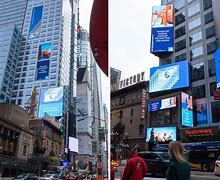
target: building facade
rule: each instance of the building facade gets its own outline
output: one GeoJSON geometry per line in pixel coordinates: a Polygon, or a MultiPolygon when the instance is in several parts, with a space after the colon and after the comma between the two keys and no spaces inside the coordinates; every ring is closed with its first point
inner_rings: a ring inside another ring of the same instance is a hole
{"type": "Polygon", "coordinates": [[[119,81],[121,77],[121,71],[111,67],[110,69],[110,73],[111,77],[110,76],[111,84],[115,83],[119,81]]]}
{"type": "Polygon", "coordinates": [[[17,61],[19,53],[19,49],[22,37],[20,32],[16,26],[12,24],[8,24],[4,25],[0,25],[0,47],[1,51],[0,64],[0,102],[5,102],[10,103],[11,101],[12,94],[14,83],[15,76],[16,72],[17,61]]]}
{"type": "Polygon", "coordinates": [[[175,20],[174,29],[174,52],[168,55],[160,56],[160,65],[167,64],[184,60],[189,60],[191,69],[190,89],[185,91],[189,93],[193,96],[193,103],[195,111],[194,114],[195,121],[195,125],[201,126],[208,125],[213,125],[220,122],[220,116],[217,110],[220,106],[220,102],[215,100],[214,99],[213,95],[216,90],[216,79],[215,75],[217,70],[216,71],[215,65],[214,54],[219,46],[219,26],[218,19],[219,11],[216,7],[220,6],[219,1],[215,0],[205,0],[201,1],[197,0],[193,1],[178,0],[174,1],[170,0],[162,0],[162,5],[170,4],[174,5],[175,12],[174,13],[175,20]],[[203,116],[202,117],[198,115],[198,110],[202,108],[203,112],[203,116]]]}

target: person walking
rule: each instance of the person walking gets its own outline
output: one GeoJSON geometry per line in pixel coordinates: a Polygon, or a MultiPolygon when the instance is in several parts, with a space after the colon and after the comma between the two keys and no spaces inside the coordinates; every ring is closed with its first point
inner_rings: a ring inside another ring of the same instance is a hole
{"type": "Polygon", "coordinates": [[[167,171],[166,178],[167,176],[167,180],[190,180],[190,166],[186,159],[184,158],[183,153],[184,150],[182,145],[181,142],[177,141],[171,141],[169,144],[169,153],[171,157],[170,165],[167,171]]]}
{"type": "Polygon", "coordinates": [[[122,180],[143,180],[143,179],[146,174],[148,170],[148,168],[144,160],[140,157],[138,157],[138,153],[135,148],[135,150],[132,150],[131,154],[131,158],[128,161],[125,168],[122,178],[122,180]]]}

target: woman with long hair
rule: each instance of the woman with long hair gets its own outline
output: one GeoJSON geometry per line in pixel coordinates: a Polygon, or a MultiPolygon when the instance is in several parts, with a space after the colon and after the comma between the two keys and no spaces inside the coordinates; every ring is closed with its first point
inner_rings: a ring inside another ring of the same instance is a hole
{"type": "Polygon", "coordinates": [[[181,142],[177,141],[171,141],[169,144],[169,153],[171,158],[170,163],[170,165],[167,171],[167,180],[190,180],[190,166],[186,159],[184,158],[183,154],[184,150],[182,145],[181,142]]]}

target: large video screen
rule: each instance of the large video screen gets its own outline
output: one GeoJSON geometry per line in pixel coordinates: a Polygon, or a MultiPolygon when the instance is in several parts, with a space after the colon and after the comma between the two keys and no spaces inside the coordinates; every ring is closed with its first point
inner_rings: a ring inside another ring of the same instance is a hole
{"type": "Polygon", "coordinates": [[[176,97],[170,97],[172,98],[168,98],[152,102],[150,102],[148,108],[149,106],[149,112],[157,111],[159,110],[171,108],[176,107],[176,97]]]}
{"type": "Polygon", "coordinates": [[[216,71],[216,81],[217,89],[220,89],[220,48],[218,48],[217,51],[216,50],[214,57],[215,55],[215,59],[216,71]]]}
{"type": "Polygon", "coordinates": [[[43,117],[45,112],[52,117],[58,117],[63,115],[63,87],[58,87],[56,88],[51,88],[41,89],[40,93],[39,108],[38,113],[38,117],[43,117]]]}
{"type": "Polygon", "coordinates": [[[164,5],[162,6],[153,6],[152,11],[152,21],[151,40],[151,51],[152,53],[169,52],[173,52],[173,7],[172,5],[164,5]]]}
{"type": "Polygon", "coordinates": [[[182,111],[182,125],[185,126],[193,127],[193,101],[192,96],[191,96],[187,94],[182,92],[181,95],[182,111]]]}
{"type": "Polygon", "coordinates": [[[155,142],[155,141],[159,143],[169,143],[171,141],[175,141],[176,139],[176,127],[157,127],[153,128],[147,128],[146,131],[146,142],[155,142]]]}
{"type": "Polygon", "coordinates": [[[29,38],[35,38],[39,37],[41,29],[41,25],[43,10],[43,6],[36,6],[38,7],[34,7],[32,10],[32,14],[30,23],[29,32],[29,38]]]}
{"type": "Polygon", "coordinates": [[[51,55],[51,43],[47,43],[45,44],[41,44],[39,45],[38,56],[38,60],[46,59],[50,59],[51,55]]]}
{"type": "Polygon", "coordinates": [[[189,86],[189,66],[188,61],[182,61],[176,63],[160,66],[151,68],[150,71],[149,90],[149,92],[156,92],[160,91],[169,90],[187,87],[189,86]]]}
{"type": "Polygon", "coordinates": [[[35,79],[38,80],[48,80],[49,78],[49,71],[50,61],[48,60],[44,60],[46,61],[41,61],[37,62],[36,75],[35,79]]]}

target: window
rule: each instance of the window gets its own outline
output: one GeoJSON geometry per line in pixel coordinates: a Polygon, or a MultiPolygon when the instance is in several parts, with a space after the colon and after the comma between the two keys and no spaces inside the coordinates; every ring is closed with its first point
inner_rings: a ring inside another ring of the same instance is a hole
{"type": "Polygon", "coordinates": [[[202,32],[200,32],[202,31],[198,32],[190,36],[189,37],[189,41],[190,45],[191,45],[196,42],[202,39],[202,32]]]}
{"type": "Polygon", "coordinates": [[[175,17],[175,24],[176,26],[184,22],[185,22],[185,15],[182,13],[176,16],[175,17]]]}
{"type": "Polygon", "coordinates": [[[210,26],[212,27],[208,27],[205,31],[206,35],[206,39],[208,39],[214,36],[215,36],[215,30],[214,26],[210,26]]]}
{"type": "Polygon", "coordinates": [[[216,91],[216,82],[212,82],[214,83],[210,83],[210,96],[214,96],[214,92],[216,91]]]}
{"type": "Polygon", "coordinates": [[[132,117],[134,113],[134,109],[132,107],[131,110],[130,114],[132,117]]]}
{"type": "Polygon", "coordinates": [[[200,17],[188,23],[188,28],[189,30],[193,29],[198,26],[201,25],[201,18],[200,17]]]}
{"type": "Polygon", "coordinates": [[[214,59],[210,59],[212,60],[208,60],[208,65],[209,77],[215,76],[216,74],[216,70],[215,63],[214,59]]]}
{"type": "Polygon", "coordinates": [[[214,42],[209,42],[211,43],[207,44],[207,55],[209,55],[215,52],[217,48],[217,44],[216,41],[212,41],[214,42]]]}
{"type": "Polygon", "coordinates": [[[192,95],[194,98],[195,99],[204,98],[206,96],[205,91],[205,85],[199,85],[201,86],[193,87],[192,88],[192,95]]]}
{"type": "Polygon", "coordinates": [[[133,120],[131,118],[130,120],[130,124],[132,124],[133,120]]]}
{"type": "Polygon", "coordinates": [[[175,44],[175,50],[176,52],[186,48],[186,39],[184,39],[180,41],[175,44]]]}
{"type": "Polygon", "coordinates": [[[196,48],[190,51],[190,59],[192,60],[197,57],[202,55],[203,54],[203,50],[202,46],[197,48],[196,48]]]}
{"type": "Polygon", "coordinates": [[[177,62],[181,61],[186,60],[186,54],[184,53],[185,54],[181,54],[177,56],[176,55],[175,62],[177,62]]]}
{"type": "Polygon", "coordinates": [[[141,124],[139,126],[139,135],[143,135],[144,133],[144,126],[145,125],[141,124]]]}
{"type": "Polygon", "coordinates": [[[23,147],[23,156],[26,156],[27,146],[25,144],[23,147]]]}
{"type": "Polygon", "coordinates": [[[197,4],[193,4],[192,6],[188,8],[188,17],[190,17],[200,11],[200,7],[198,2],[197,4]]]}
{"type": "Polygon", "coordinates": [[[174,8],[175,6],[175,12],[179,11],[180,8],[181,10],[182,6],[183,8],[185,3],[184,0],[179,0],[175,1],[175,3],[174,8]]]}
{"type": "Polygon", "coordinates": [[[196,81],[204,79],[204,63],[202,62],[203,63],[196,64],[192,66],[192,81],[196,81]]]}
{"type": "Polygon", "coordinates": [[[205,10],[206,10],[212,7],[212,0],[203,0],[204,11],[205,10]]]}
{"type": "Polygon", "coordinates": [[[204,15],[204,19],[206,25],[207,24],[213,21],[213,15],[212,11],[208,13],[209,14],[204,15]]]}
{"type": "Polygon", "coordinates": [[[124,118],[123,117],[123,111],[122,110],[118,113],[120,113],[119,116],[120,119],[124,118]]]}
{"type": "Polygon", "coordinates": [[[216,101],[211,103],[212,113],[212,123],[220,122],[220,110],[219,112],[220,106],[220,101],[216,101]]]}
{"type": "Polygon", "coordinates": [[[179,28],[175,31],[175,38],[181,37],[181,36],[185,35],[185,26],[183,26],[179,28]]]}

